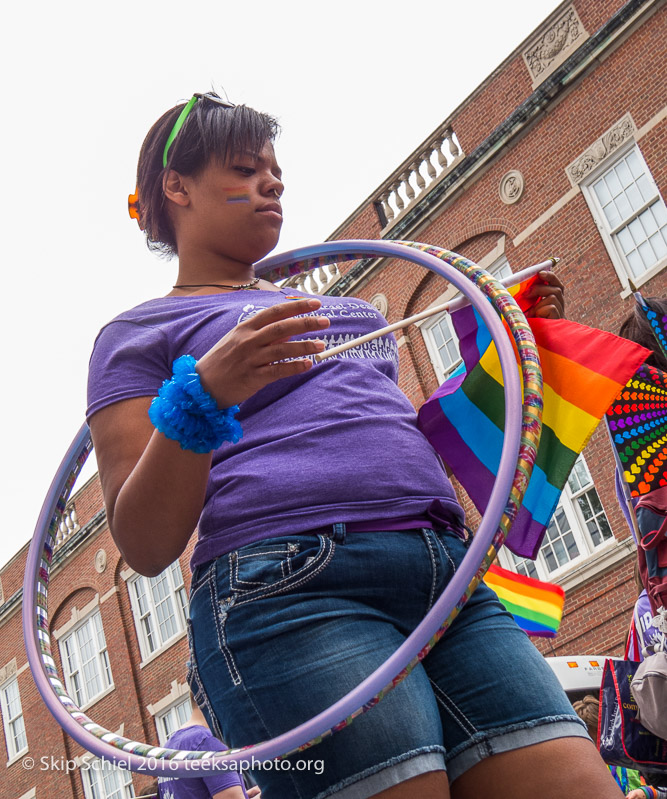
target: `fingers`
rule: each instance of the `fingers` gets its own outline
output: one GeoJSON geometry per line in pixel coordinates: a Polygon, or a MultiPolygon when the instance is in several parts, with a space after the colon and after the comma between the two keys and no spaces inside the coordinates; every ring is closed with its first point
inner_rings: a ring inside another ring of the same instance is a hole
{"type": "Polygon", "coordinates": [[[321,306],[321,301],[316,299],[308,299],[279,304],[263,310],[239,325],[257,331],[255,338],[257,345],[262,346],[290,339],[292,337],[328,328],[330,321],[325,317],[314,315],[313,311],[321,306]]]}
{"type": "Polygon", "coordinates": [[[552,271],[544,271],[539,273],[539,279],[532,287],[526,298],[538,301],[526,312],[526,317],[549,318],[563,318],[565,314],[564,286],[558,277],[552,271]]]}
{"type": "Polygon", "coordinates": [[[315,354],[324,351],[326,346],[324,342],[318,339],[308,339],[304,340],[281,342],[274,345],[265,347],[260,350],[258,354],[258,361],[259,365],[263,365],[289,359],[293,359],[315,354]]]}

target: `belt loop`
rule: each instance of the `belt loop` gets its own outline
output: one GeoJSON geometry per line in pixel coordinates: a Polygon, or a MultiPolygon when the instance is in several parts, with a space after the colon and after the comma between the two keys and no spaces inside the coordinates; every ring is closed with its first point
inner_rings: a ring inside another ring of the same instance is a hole
{"type": "Polygon", "coordinates": [[[346,540],[346,523],[334,523],[332,526],[332,539],[335,543],[344,544],[346,540]]]}

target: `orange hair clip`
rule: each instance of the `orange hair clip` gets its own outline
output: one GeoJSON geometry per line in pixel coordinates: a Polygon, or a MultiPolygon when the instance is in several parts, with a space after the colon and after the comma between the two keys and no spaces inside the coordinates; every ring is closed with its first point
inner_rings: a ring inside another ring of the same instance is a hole
{"type": "Polygon", "coordinates": [[[138,188],[135,188],[135,193],[128,196],[128,210],[130,218],[136,219],[141,228],[141,220],[139,206],[139,199],[138,188]]]}

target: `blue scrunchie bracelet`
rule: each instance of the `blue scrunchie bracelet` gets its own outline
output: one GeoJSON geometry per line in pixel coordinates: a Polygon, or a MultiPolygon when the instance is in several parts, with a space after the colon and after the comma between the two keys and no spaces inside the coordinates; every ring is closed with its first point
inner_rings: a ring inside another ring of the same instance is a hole
{"type": "Polygon", "coordinates": [[[225,441],[236,443],[243,435],[242,427],[234,415],[240,410],[237,404],[221,411],[212,396],[202,388],[199,375],[195,370],[196,360],[192,355],[183,355],[173,362],[173,377],[169,380],[165,380],[156,397],[152,401],[149,410],[149,417],[156,429],[168,438],[179,442],[182,449],[204,454],[218,448],[225,441]]]}

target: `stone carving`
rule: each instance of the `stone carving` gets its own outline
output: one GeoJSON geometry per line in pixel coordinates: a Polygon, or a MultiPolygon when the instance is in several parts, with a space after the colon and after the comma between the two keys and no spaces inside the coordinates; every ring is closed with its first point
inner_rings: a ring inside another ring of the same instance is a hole
{"type": "Polygon", "coordinates": [[[588,36],[578,16],[574,6],[570,5],[544,29],[539,34],[538,38],[534,39],[523,53],[523,57],[533,80],[533,86],[538,85],[578,47],[588,36]]]}
{"type": "Polygon", "coordinates": [[[595,168],[625,142],[633,138],[636,131],[636,127],[630,115],[626,115],[606,132],[583,153],[566,168],[566,172],[571,182],[575,186],[582,182],[595,168]]]}
{"type": "Polygon", "coordinates": [[[386,319],[388,311],[388,301],[385,295],[380,293],[375,295],[371,298],[370,302],[386,319]]]}
{"type": "Polygon", "coordinates": [[[105,571],[107,563],[107,555],[104,549],[100,549],[95,553],[94,563],[96,571],[101,574],[105,571]]]}
{"type": "Polygon", "coordinates": [[[501,200],[506,204],[513,204],[519,200],[524,190],[524,178],[522,174],[519,170],[511,170],[502,177],[499,186],[499,195],[501,200]]]}
{"type": "Polygon", "coordinates": [[[15,657],[3,667],[0,670],[0,684],[4,683],[8,680],[16,675],[17,671],[17,662],[15,657]]]}

